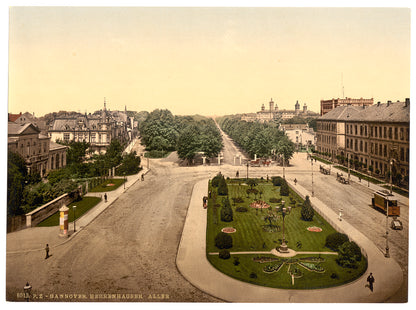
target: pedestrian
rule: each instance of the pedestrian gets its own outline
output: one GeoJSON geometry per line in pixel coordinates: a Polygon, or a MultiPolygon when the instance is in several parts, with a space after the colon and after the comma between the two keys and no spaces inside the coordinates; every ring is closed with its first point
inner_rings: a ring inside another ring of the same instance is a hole
{"type": "Polygon", "coordinates": [[[106,203],[107,201],[107,194],[105,192],[104,197],[106,203]]]}
{"type": "Polygon", "coordinates": [[[50,245],[46,244],[45,251],[46,251],[46,255],[45,259],[48,259],[49,257],[49,246],[50,245]]]}
{"type": "Polygon", "coordinates": [[[239,171],[236,172],[236,176],[238,179],[239,175],[239,171]]]}
{"type": "Polygon", "coordinates": [[[373,276],[371,272],[370,274],[367,278],[367,282],[369,283],[368,285],[371,291],[373,292],[373,284],[375,281],[374,277],[373,276]]]}
{"type": "Polygon", "coordinates": [[[296,177],[294,180],[295,186],[297,182],[297,181],[296,177]]]}
{"type": "Polygon", "coordinates": [[[144,174],[141,174],[141,181],[144,181],[144,174]]]}

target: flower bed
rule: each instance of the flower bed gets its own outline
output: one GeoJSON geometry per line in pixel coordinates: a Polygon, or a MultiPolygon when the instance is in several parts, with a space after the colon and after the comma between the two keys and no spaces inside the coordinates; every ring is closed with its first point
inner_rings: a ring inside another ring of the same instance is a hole
{"type": "Polygon", "coordinates": [[[283,262],[280,262],[280,263],[273,265],[268,265],[263,268],[263,272],[268,273],[278,272],[283,265],[283,262]]]}
{"type": "Polygon", "coordinates": [[[307,230],[311,232],[322,232],[322,228],[314,226],[310,227],[308,227],[307,230]]]}
{"type": "Polygon", "coordinates": [[[262,209],[266,209],[270,207],[270,205],[263,201],[254,201],[256,202],[252,202],[250,205],[251,208],[262,209]]]}
{"type": "Polygon", "coordinates": [[[235,233],[236,231],[236,229],[232,227],[226,227],[221,230],[221,231],[225,233],[235,233]]]}
{"type": "Polygon", "coordinates": [[[326,271],[320,266],[318,266],[312,263],[302,262],[297,263],[306,269],[310,271],[321,273],[322,273],[326,271]]]}

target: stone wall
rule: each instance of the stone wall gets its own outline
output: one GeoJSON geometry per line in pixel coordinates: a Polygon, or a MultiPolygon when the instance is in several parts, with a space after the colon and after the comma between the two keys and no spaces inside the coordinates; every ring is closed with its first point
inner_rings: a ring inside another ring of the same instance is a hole
{"type": "Polygon", "coordinates": [[[41,206],[31,212],[26,214],[26,227],[34,227],[45,219],[57,212],[63,205],[68,205],[74,201],[81,197],[81,187],[71,192],[64,194],[48,203],[41,206]]]}

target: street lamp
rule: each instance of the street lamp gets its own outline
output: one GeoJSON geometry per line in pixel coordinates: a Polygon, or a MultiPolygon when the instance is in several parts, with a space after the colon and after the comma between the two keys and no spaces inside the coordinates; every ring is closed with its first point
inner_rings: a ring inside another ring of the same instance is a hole
{"type": "Polygon", "coordinates": [[[313,158],[311,161],[311,169],[312,183],[312,197],[314,197],[314,188],[313,173],[313,158]]]}
{"type": "Polygon", "coordinates": [[[76,232],[76,207],[74,204],[73,208],[74,220],[74,232],[76,232]]]}
{"type": "Polygon", "coordinates": [[[29,302],[30,296],[31,291],[32,287],[29,283],[30,282],[27,282],[23,289],[24,289],[24,295],[27,302],[29,302]]]}
{"type": "Polygon", "coordinates": [[[349,154],[347,154],[347,158],[348,168],[348,184],[350,184],[350,165],[349,154]]]}
{"type": "Polygon", "coordinates": [[[126,174],[124,171],[124,184],[123,182],[124,186],[124,190],[125,189],[126,177],[125,173],[126,174]]]}
{"type": "Polygon", "coordinates": [[[246,164],[247,168],[247,179],[248,181],[249,171],[249,161],[248,159],[246,164]]]}
{"type": "Polygon", "coordinates": [[[282,215],[283,224],[282,235],[282,241],[281,245],[277,248],[276,248],[279,252],[284,253],[289,253],[288,248],[285,241],[285,226],[284,224],[285,216],[290,214],[291,210],[291,208],[290,206],[287,208],[284,207],[285,203],[285,201],[282,201],[282,205],[281,207],[277,206],[276,209],[277,213],[279,213],[279,211],[282,215]]]}
{"type": "Polygon", "coordinates": [[[283,179],[285,179],[285,156],[283,153],[283,179]]]}
{"type": "MultiPolygon", "coordinates": [[[[390,202],[389,197],[386,202],[387,207],[386,210],[386,248],[385,257],[388,258],[390,257],[389,252],[389,247],[388,238],[389,230],[388,232],[389,227],[388,223],[389,213],[389,206],[390,202]]],[[[394,161],[394,159],[391,159],[390,162],[390,195],[392,195],[392,168],[394,161]]]]}

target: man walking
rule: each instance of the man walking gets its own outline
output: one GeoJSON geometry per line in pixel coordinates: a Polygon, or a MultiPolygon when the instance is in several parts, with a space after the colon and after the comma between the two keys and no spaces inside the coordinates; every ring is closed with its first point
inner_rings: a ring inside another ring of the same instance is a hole
{"type": "Polygon", "coordinates": [[[107,201],[107,194],[105,192],[104,197],[106,203],[107,201]]]}
{"type": "Polygon", "coordinates": [[[373,292],[373,284],[375,281],[374,277],[373,276],[371,272],[370,274],[367,278],[367,282],[369,283],[369,287],[372,292],[373,292]]]}
{"type": "Polygon", "coordinates": [[[45,259],[48,259],[49,257],[49,246],[50,245],[46,244],[45,251],[46,251],[46,255],[45,259]]]}

